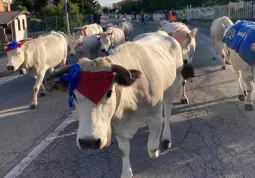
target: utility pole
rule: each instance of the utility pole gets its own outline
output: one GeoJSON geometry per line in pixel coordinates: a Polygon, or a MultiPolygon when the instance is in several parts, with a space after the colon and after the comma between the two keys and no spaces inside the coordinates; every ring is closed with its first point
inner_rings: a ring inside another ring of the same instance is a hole
{"type": "Polygon", "coordinates": [[[67,24],[67,32],[70,37],[70,31],[69,18],[69,8],[68,10],[69,6],[68,8],[68,2],[67,1],[69,0],[66,0],[65,5],[66,18],[67,24]]]}

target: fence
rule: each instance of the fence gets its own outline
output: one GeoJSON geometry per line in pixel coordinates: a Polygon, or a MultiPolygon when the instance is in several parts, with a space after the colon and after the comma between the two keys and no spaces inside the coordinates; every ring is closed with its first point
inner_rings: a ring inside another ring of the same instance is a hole
{"type": "MultiPolygon", "coordinates": [[[[60,31],[67,32],[67,29],[66,16],[50,16],[42,15],[32,16],[28,24],[28,28],[29,36],[31,37],[35,37],[41,34],[42,33],[48,32],[53,30],[56,31],[60,31]]],[[[98,16],[96,16],[93,14],[86,14],[88,15],[83,15],[69,16],[69,21],[70,29],[71,33],[72,31],[75,27],[79,27],[89,24],[97,22],[98,18],[98,16]]]]}
{"type": "MultiPolygon", "coordinates": [[[[205,20],[212,20],[223,16],[227,16],[231,19],[233,20],[244,19],[251,20],[255,18],[255,6],[253,5],[253,1],[242,1],[238,2],[231,2],[229,3],[230,4],[218,6],[220,5],[209,7],[189,8],[187,8],[188,21],[189,20],[194,20],[198,19],[205,20]]],[[[181,11],[178,11],[178,13],[181,13],[181,11]]]]}

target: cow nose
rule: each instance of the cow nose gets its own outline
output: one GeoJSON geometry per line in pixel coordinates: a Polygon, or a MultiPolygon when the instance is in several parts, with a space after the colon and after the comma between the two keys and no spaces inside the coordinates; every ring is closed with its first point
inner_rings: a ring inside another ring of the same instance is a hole
{"type": "Polygon", "coordinates": [[[100,50],[104,53],[107,51],[104,49],[100,50]]]}
{"type": "Polygon", "coordinates": [[[81,149],[99,149],[101,144],[101,140],[99,139],[80,139],[78,140],[80,145],[81,149]]]}
{"type": "Polygon", "coordinates": [[[14,70],[14,66],[7,66],[7,70],[12,71],[14,70]]]}
{"type": "Polygon", "coordinates": [[[187,59],[184,59],[183,63],[184,61],[184,65],[185,65],[189,62],[188,61],[187,59]]]}
{"type": "Polygon", "coordinates": [[[74,54],[72,53],[69,55],[74,56],[74,54]]]}

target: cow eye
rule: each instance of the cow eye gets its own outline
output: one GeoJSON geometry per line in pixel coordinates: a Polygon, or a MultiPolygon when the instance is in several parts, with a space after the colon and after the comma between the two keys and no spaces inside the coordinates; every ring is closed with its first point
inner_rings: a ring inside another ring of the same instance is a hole
{"type": "Polygon", "coordinates": [[[110,98],[112,94],[112,90],[109,90],[106,95],[106,100],[110,98]]]}

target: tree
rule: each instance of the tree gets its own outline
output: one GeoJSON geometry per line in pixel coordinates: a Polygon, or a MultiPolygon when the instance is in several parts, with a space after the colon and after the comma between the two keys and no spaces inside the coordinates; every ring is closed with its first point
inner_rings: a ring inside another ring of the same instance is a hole
{"type": "Polygon", "coordinates": [[[44,7],[47,5],[48,1],[49,0],[16,0],[15,3],[16,5],[20,5],[21,6],[26,7],[27,10],[32,12],[33,11],[41,11],[43,8],[44,7]]]}
{"type": "Polygon", "coordinates": [[[97,0],[69,0],[73,3],[77,3],[80,8],[81,12],[86,13],[92,13],[99,10],[101,6],[100,5],[97,0]]]}

